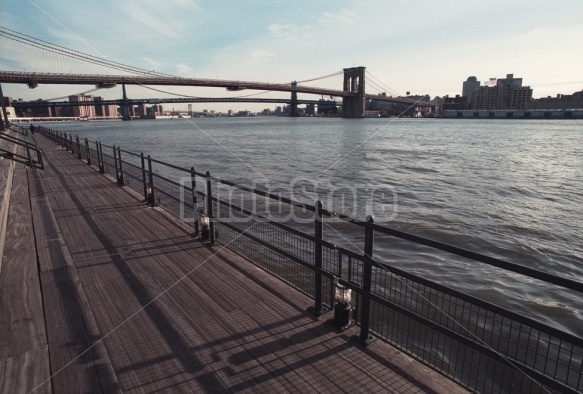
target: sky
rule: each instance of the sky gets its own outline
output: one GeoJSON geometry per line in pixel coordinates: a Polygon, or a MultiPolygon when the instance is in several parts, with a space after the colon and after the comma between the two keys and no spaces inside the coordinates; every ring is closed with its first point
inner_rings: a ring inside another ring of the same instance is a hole
{"type": "MultiPolygon", "coordinates": [[[[483,82],[491,78],[502,78],[511,73],[523,79],[523,85],[532,86],[534,98],[574,93],[583,89],[583,0],[389,0],[369,1],[321,0],[317,1],[201,0],[99,0],[0,0],[0,26],[8,28],[68,48],[136,67],[187,77],[229,79],[280,83],[305,80],[333,73],[352,66],[366,66],[368,80],[382,83],[367,84],[367,93],[428,94],[432,97],[461,94],[463,80],[473,75],[483,82]]],[[[3,84],[4,95],[27,100],[63,96],[84,91],[87,87],[71,86],[41,86],[33,90],[25,86],[3,84]]],[[[234,94],[221,89],[189,88],[171,90],[190,95],[223,97],[234,94]]],[[[341,89],[341,75],[308,83],[313,86],[341,89]]],[[[33,70],[40,70],[50,60],[32,52],[27,58],[33,70]]],[[[145,96],[145,90],[129,90],[130,97],[145,96]]],[[[0,68],[7,69],[6,52],[0,56],[0,68]]],[[[282,93],[270,93],[261,97],[281,97],[282,93]]]]}

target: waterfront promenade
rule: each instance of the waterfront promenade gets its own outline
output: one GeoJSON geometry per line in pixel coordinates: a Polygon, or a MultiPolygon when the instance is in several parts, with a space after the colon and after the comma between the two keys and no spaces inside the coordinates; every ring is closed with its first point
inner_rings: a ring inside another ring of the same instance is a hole
{"type": "Polygon", "coordinates": [[[465,392],[459,386],[379,340],[364,348],[352,342],[350,336],[358,332],[357,327],[340,334],[324,325],[330,314],[317,318],[306,311],[313,301],[221,246],[209,247],[193,237],[190,229],[160,209],[148,207],[137,194],[79,161],[75,156],[37,135],[36,140],[44,153],[45,171],[30,169],[5,159],[0,161],[2,192],[10,193],[4,252],[0,274],[0,393],[35,392],[424,392],[450,393],[465,392]],[[6,181],[10,175],[12,179],[11,188],[6,181]]]}

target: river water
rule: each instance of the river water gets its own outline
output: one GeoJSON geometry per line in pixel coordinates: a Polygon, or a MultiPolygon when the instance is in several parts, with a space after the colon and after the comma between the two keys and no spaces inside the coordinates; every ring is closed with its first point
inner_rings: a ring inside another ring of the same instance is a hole
{"type": "MultiPolygon", "coordinates": [[[[138,152],[188,168],[194,166],[198,172],[210,171],[214,176],[247,184],[258,184],[279,190],[304,190],[291,196],[311,203],[320,197],[328,208],[363,218],[368,214],[374,215],[377,223],[575,280],[583,281],[583,120],[569,120],[345,119],[256,117],[252,118],[225,118],[51,123],[46,126],[138,152]]],[[[488,300],[583,337],[583,295],[480,264],[387,237],[376,237],[375,258],[488,300]]],[[[324,229],[328,239],[354,249],[362,248],[362,234],[342,223],[333,223],[324,229]]]]}

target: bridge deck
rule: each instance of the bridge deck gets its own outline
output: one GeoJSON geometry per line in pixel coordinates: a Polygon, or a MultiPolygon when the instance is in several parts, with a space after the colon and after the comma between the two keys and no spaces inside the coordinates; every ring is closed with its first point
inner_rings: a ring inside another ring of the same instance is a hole
{"type": "Polygon", "coordinates": [[[59,147],[38,136],[46,161],[46,171],[25,169],[19,164],[15,170],[3,266],[0,276],[0,353],[2,357],[0,376],[0,392],[73,392],[157,392],[162,391],[215,392],[464,392],[460,387],[380,341],[375,342],[365,349],[349,340],[357,327],[339,335],[323,324],[330,316],[314,317],[305,311],[312,301],[221,246],[209,247],[192,238],[188,228],[157,208],[148,208],[132,191],[121,188],[59,147]]]}

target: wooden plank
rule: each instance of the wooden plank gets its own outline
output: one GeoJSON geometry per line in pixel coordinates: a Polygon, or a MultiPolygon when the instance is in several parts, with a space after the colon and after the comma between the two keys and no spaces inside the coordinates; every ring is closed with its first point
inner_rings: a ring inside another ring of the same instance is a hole
{"type": "Polygon", "coordinates": [[[34,391],[36,393],[52,393],[52,387],[49,380],[49,372],[48,363],[44,360],[48,360],[48,348],[44,347],[38,349],[30,350],[8,358],[4,360],[0,366],[0,393],[29,393],[34,391]]]}
{"type": "MultiPolygon", "coordinates": [[[[43,312],[31,215],[26,170],[22,168],[16,168],[11,195],[11,201],[8,218],[6,240],[3,259],[4,269],[0,276],[0,356],[3,372],[0,378],[0,387],[2,392],[29,392],[49,379],[50,374],[43,312]]],[[[51,392],[51,385],[43,384],[37,392],[51,392]]]]}
{"type": "MultiPolygon", "coordinates": [[[[0,158],[0,237],[0,275],[2,271],[3,258],[8,219],[14,169],[14,163],[11,159],[0,158]]],[[[7,141],[0,140],[0,145],[5,149],[9,148],[7,141]]],[[[15,153],[16,149],[13,150],[15,153]]]]}
{"type": "Polygon", "coordinates": [[[99,340],[100,334],[76,272],[72,259],[66,246],[42,184],[44,172],[32,170],[30,185],[33,204],[33,216],[35,220],[35,232],[39,254],[39,264],[42,268],[42,284],[44,299],[44,306],[47,313],[47,331],[53,377],[52,383],[55,388],[65,390],[72,384],[76,384],[80,391],[87,390],[95,391],[99,389],[105,392],[115,392],[119,390],[117,379],[103,345],[99,340]]]}
{"type": "MultiPolygon", "coordinates": [[[[26,170],[22,168],[16,168],[10,206],[3,262],[4,269],[0,277],[0,358],[4,360],[22,353],[37,350],[46,346],[46,337],[38,272],[36,253],[27,184],[26,170]]],[[[45,369],[48,373],[48,360],[45,369]]]]}

